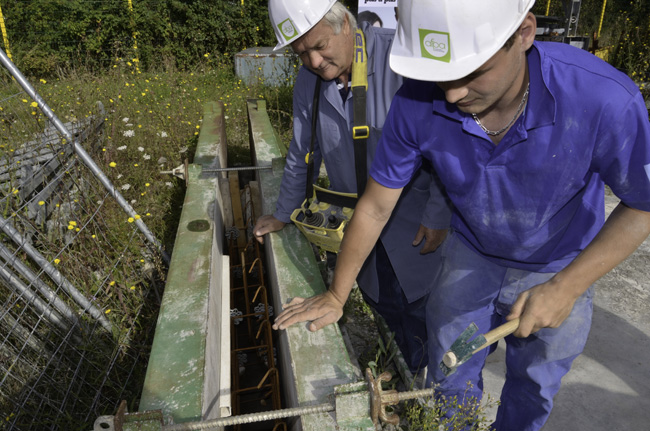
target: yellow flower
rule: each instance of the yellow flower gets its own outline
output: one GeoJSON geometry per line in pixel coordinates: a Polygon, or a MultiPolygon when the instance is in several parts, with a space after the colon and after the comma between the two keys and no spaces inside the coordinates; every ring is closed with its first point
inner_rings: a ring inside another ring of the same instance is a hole
{"type": "Polygon", "coordinates": [[[42,206],[46,203],[45,202],[41,200],[41,201],[38,202],[39,207],[40,206],[42,206]]]}
{"type": "Polygon", "coordinates": [[[133,217],[137,220],[141,219],[141,216],[137,214],[133,217]]]}
{"type": "Polygon", "coordinates": [[[105,312],[105,314],[109,314],[111,311],[111,309],[107,309],[105,312]]]}
{"type": "Polygon", "coordinates": [[[57,264],[61,263],[60,262],[60,259],[56,258],[55,260],[54,258],[54,263],[57,264]]]}
{"type": "Polygon", "coordinates": [[[114,286],[115,285],[115,281],[111,281],[109,284],[109,286],[114,286]]]}
{"type": "Polygon", "coordinates": [[[115,162],[111,162],[110,161],[109,166],[114,168],[115,166],[116,168],[116,164],[115,162]]]}
{"type": "Polygon", "coordinates": [[[145,187],[150,187],[150,183],[145,183],[145,187]]]}
{"type": "Polygon", "coordinates": [[[38,103],[37,102],[33,102],[29,105],[32,107],[38,107],[38,103]]]}
{"type": "Polygon", "coordinates": [[[130,217],[129,216],[128,221],[129,223],[133,223],[135,221],[134,218],[130,217]]]}
{"type": "Polygon", "coordinates": [[[136,289],[136,287],[134,286],[132,286],[131,285],[130,290],[132,290],[132,291],[136,289]]]}

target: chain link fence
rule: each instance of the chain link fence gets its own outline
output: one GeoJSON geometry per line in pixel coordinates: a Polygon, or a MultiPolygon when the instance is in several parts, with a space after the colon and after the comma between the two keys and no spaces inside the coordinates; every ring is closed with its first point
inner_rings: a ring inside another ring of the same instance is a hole
{"type": "MultiPolygon", "coordinates": [[[[8,59],[4,52],[0,52],[3,66],[0,71],[0,417],[0,430],[89,430],[96,416],[114,413],[121,400],[137,400],[141,389],[160,301],[166,256],[143,222],[92,160],[101,152],[105,114],[101,104],[84,118],[74,118],[63,124],[8,59]]],[[[138,406],[128,406],[133,412],[138,406]]]]}

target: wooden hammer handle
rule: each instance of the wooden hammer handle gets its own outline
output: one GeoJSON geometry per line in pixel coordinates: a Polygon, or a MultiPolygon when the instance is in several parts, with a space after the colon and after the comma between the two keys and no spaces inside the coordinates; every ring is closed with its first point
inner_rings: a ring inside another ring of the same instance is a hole
{"type": "Polygon", "coordinates": [[[488,346],[509,335],[516,331],[519,326],[520,319],[516,318],[484,334],[484,338],[486,339],[486,343],[485,343],[474,351],[474,353],[488,346]]]}

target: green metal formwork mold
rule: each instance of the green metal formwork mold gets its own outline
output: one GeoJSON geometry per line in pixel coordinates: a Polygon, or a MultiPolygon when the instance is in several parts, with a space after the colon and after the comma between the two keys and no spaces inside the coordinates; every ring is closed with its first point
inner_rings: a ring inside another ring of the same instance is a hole
{"type": "MultiPolygon", "coordinates": [[[[330,325],[314,333],[306,329],[306,324],[297,324],[281,332],[278,337],[283,358],[282,378],[285,383],[285,394],[292,408],[331,401],[329,395],[334,393],[336,386],[359,382],[362,378],[357,367],[352,364],[338,325],[330,325]]],[[[308,297],[325,291],[325,287],[310,244],[294,225],[287,225],[283,230],[266,235],[265,248],[268,261],[267,268],[276,309],[296,296],[308,297]]],[[[256,166],[274,166],[273,170],[257,171],[264,214],[273,213],[279,192],[282,170],[276,167],[281,156],[276,134],[269,121],[264,100],[248,100],[249,127],[253,162],[256,166]]],[[[354,423],[338,424],[330,414],[315,414],[302,416],[302,429],[306,431],[345,430],[375,430],[368,412],[367,417],[360,416],[354,423]]],[[[368,403],[362,404],[362,409],[368,409],[368,403]]]]}
{"type": "Polygon", "coordinates": [[[213,371],[206,370],[206,363],[210,366],[210,358],[206,358],[210,342],[208,338],[209,329],[210,291],[215,261],[222,259],[219,242],[223,228],[218,197],[218,177],[213,173],[202,173],[203,169],[220,167],[225,153],[223,138],[219,121],[223,121],[221,105],[217,103],[210,103],[205,106],[203,124],[194,161],[187,169],[187,188],[153,343],[139,408],[140,413],[160,409],[165,417],[171,417],[174,423],[204,420],[206,400],[206,374],[213,371]]]}

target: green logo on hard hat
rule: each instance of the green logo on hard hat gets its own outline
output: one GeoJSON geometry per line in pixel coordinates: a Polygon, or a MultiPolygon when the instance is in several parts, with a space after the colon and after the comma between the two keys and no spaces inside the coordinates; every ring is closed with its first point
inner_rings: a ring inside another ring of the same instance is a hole
{"type": "Polygon", "coordinates": [[[450,42],[449,33],[445,33],[431,30],[419,29],[420,44],[422,57],[446,62],[450,62],[450,49],[449,51],[450,42]]]}
{"type": "Polygon", "coordinates": [[[294,25],[293,24],[290,19],[286,19],[286,20],[282,22],[277,26],[287,42],[298,35],[298,33],[294,25]]]}

